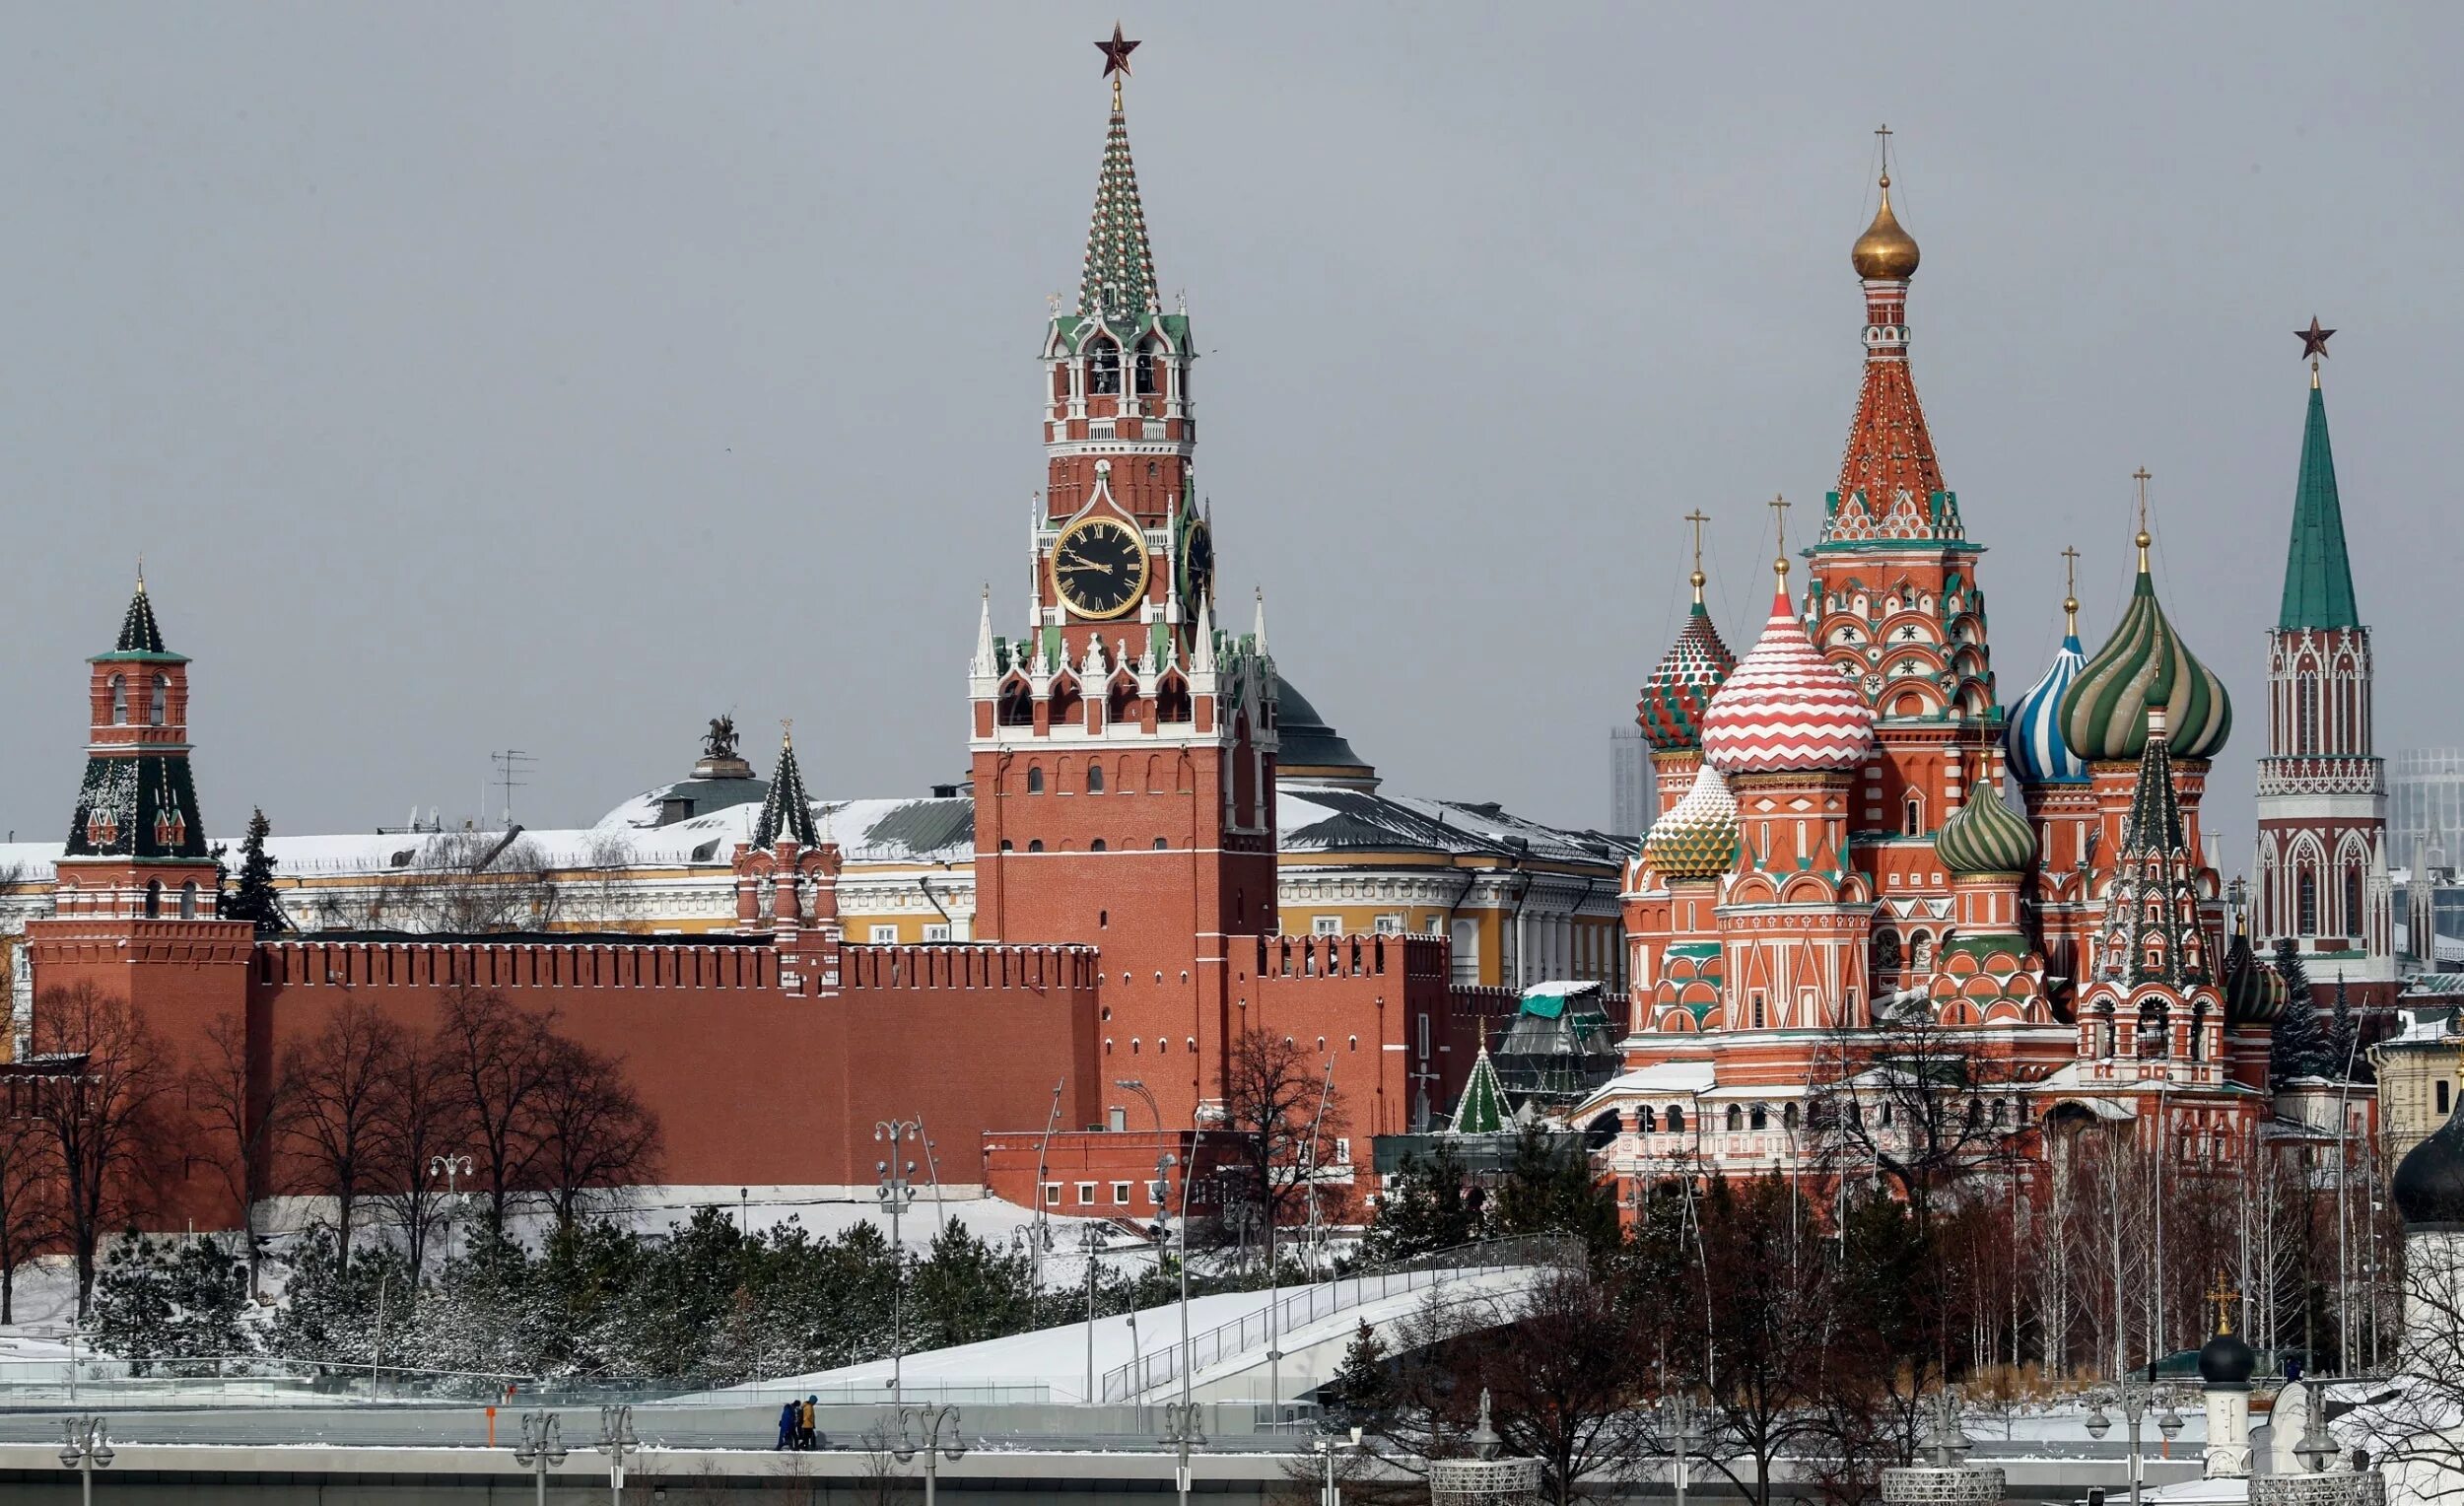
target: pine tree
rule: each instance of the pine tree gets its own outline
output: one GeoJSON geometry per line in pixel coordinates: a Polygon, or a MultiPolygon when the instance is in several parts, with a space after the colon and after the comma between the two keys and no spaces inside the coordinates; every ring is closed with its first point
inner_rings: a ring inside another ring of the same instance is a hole
{"type": "Polygon", "coordinates": [[[2306,976],[2299,959],[2296,943],[2290,937],[2278,939],[2273,964],[2287,986],[2287,1001],[2272,1030],[2271,1078],[2278,1085],[2296,1077],[2329,1075],[2331,1046],[2324,1023],[2319,1019],[2306,976]]]}
{"type": "Polygon", "coordinates": [[[2369,1061],[2361,1049],[2361,1024],[2351,1004],[2345,980],[2340,976],[2336,983],[2332,1012],[2326,1035],[2327,1057],[2332,1065],[2330,1075],[2340,1080],[2366,1081],[2370,1078],[2369,1061]]]}
{"type": "Polygon", "coordinates": [[[1334,1403],[1332,1421],[1378,1432],[1397,1406],[1397,1389],[1386,1348],[1371,1324],[1361,1321],[1329,1386],[1334,1403]]]}
{"type": "Polygon", "coordinates": [[[1388,1182],[1365,1239],[1365,1254],[1372,1263],[1389,1263],[1459,1246],[1480,1238],[1484,1231],[1482,1200],[1476,1189],[1470,1187],[1466,1170],[1449,1139],[1437,1135],[1435,1154],[1426,1161],[1411,1156],[1388,1182]]]}
{"type": "Polygon", "coordinates": [[[1513,1154],[1491,1206],[1491,1223],[1499,1235],[1567,1234],[1583,1240],[1588,1254],[1598,1259],[1616,1247],[1623,1237],[1612,1189],[1596,1176],[1589,1156],[1579,1140],[1527,1124],[1518,1132],[1513,1154]]]}
{"type": "Polygon", "coordinates": [[[267,854],[265,846],[271,827],[261,808],[254,809],[241,846],[241,865],[237,885],[220,904],[221,918],[253,922],[260,935],[274,934],[288,927],[272,882],[275,860],[267,854]]]}

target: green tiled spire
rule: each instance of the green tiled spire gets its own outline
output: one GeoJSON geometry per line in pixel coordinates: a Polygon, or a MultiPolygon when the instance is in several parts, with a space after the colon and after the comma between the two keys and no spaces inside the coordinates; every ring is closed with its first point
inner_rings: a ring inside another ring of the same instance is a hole
{"type": "Polygon", "coordinates": [[[2358,614],[2322,393],[2314,380],[2310,393],[2298,476],[2291,541],[2279,622],[2279,630],[2359,628],[2361,624],[2358,614]]]}
{"type": "Polygon", "coordinates": [[[792,748],[791,732],[784,728],[781,749],[765,802],[755,824],[750,845],[757,851],[773,850],[782,839],[791,839],[806,849],[820,845],[806,790],[792,748]]]}
{"type": "Polygon", "coordinates": [[[1506,1131],[1511,1116],[1502,1087],[1483,1042],[1472,1065],[1450,1127],[1452,1132],[1458,1134],[1496,1134],[1506,1131]]]}
{"type": "Polygon", "coordinates": [[[1079,301],[1080,314],[1090,318],[1100,316],[1115,330],[1134,330],[1144,316],[1160,310],[1155,272],[1124,114],[1116,93],[1086,250],[1079,301]]]}

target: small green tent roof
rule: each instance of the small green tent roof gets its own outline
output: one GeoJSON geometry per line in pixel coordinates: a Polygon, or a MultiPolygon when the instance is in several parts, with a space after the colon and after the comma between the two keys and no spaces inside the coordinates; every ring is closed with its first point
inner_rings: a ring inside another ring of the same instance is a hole
{"type": "Polygon", "coordinates": [[[1458,1134],[1496,1134],[1505,1132],[1512,1116],[1505,1095],[1484,1043],[1479,1050],[1450,1127],[1452,1132],[1458,1134]]]}

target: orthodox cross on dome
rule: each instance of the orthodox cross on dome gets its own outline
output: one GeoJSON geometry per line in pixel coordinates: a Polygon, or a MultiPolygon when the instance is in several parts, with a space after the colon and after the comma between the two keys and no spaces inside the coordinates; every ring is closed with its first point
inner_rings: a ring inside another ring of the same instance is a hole
{"type": "Polygon", "coordinates": [[[1881,182],[1883,187],[1888,187],[1888,139],[1893,133],[1886,123],[1879,125],[1875,133],[1880,144],[1881,170],[1881,182]]]}
{"type": "Polygon", "coordinates": [[[1701,605],[1706,578],[1701,567],[1701,550],[1702,527],[1710,518],[1698,508],[1683,517],[1691,525],[1692,539],[1692,567],[1689,579],[1695,604],[1701,605]]]}
{"type": "Polygon", "coordinates": [[[2229,1335],[2232,1332],[2230,1313],[2231,1304],[2238,1299],[2239,1293],[2225,1284],[2224,1272],[2220,1268],[2216,1277],[2216,1284],[2206,1295],[2206,1299],[2217,1307],[2217,1334],[2229,1335]]]}
{"type": "Polygon", "coordinates": [[[1098,39],[1094,44],[1104,55],[1103,77],[1111,81],[1113,93],[1113,108],[1117,113],[1122,107],[1121,79],[1132,73],[1129,55],[1140,44],[1139,40],[1126,38],[1121,25],[1118,20],[1111,39],[1098,39]]]}
{"type": "Polygon", "coordinates": [[[1773,510],[1775,520],[1776,551],[1775,558],[1775,574],[1784,582],[1789,572],[1789,564],[1786,557],[1785,524],[1786,513],[1790,505],[1782,496],[1776,495],[1768,505],[1773,510]]]}

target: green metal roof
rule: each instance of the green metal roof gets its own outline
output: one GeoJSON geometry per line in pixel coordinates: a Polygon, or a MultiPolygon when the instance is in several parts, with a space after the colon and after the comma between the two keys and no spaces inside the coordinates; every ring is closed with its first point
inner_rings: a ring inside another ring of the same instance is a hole
{"type": "Polygon", "coordinates": [[[2280,630],[2359,628],[2360,624],[2321,389],[2313,384],[2308,404],[2279,624],[2280,630]]]}
{"type": "Polygon", "coordinates": [[[1452,1132],[1458,1134],[1496,1134],[1504,1132],[1511,1115],[1493,1064],[1484,1044],[1474,1061],[1451,1125],[1452,1132]]]}

